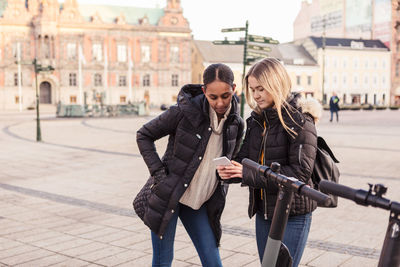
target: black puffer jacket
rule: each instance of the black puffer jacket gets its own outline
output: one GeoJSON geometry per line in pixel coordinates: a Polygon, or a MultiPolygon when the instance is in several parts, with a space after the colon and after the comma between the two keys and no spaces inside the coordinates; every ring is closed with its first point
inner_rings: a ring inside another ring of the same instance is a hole
{"type": "MultiPolygon", "coordinates": [[[[152,174],[157,173],[164,168],[167,174],[160,178],[152,188],[152,193],[148,201],[148,207],[144,216],[144,222],[154,232],[161,237],[165,231],[166,227],[176,208],[181,197],[190,183],[202,159],[212,132],[209,116],[209,104],[201,89],[201,85],[186,85],[181,90],[178,96],[178,103],[170,108],[159,116],[146,124],[137,132],[137,143],[144,160],[152,174]],[[159,156],[153,142],[169,134],[169,139],[166,151],[161,160],[159,156]]],[[[231,158],[238,153],[245,124],[238,114],[237,101],[233,97],[231,111],[224,124],[223,133],[223,155],[231,158]]],[[[206,203],[209,220],[217,241],[218,246],[221,235],[220,219],[225,203],[225,199],[228,185],[220,182],[215,192],[206,203]]]]}
{"type": "MultiPolygon", "coordinates": [[[[247,129],[243,145],[236,159],[240,162],[244,158],[248,158],[259,163],[263,146],[265,151],[264,156],[265,165],[269,166],[273,162],[277,162],[281,164],[281,169],[280,173],[290,177],[294,177],[312,186],[311,175],[315,160],[317,144],[317,136],[313,118],[308,114],[301,113],[301,108],[297,103],[300,95],[291,95],[287,101],[295,109],[290,113],[295,122],[291,120],[286,112],[282,110],[282,114],[287,126],[299,133],[294,139],[289,135],[283,127],[279,119],[277,111],[271,108],[264,110],[262,114],[258,114],[254,111],[247,120],[247,129]],[[266,131],[263,136],[264,126],[264,121],[266,124],[266,131]]],[[[249,172],[247,168],[243,169],[243,184],[248,185],[250,192],[249,209],[248,211],[250,219],[256,212],[263,212],[267,218],[272,218],[278,192],[278,188],[276,184],[258,176],[258,174],[249,172]],[[261,194],[263,194],[263,198],[261,201],[261,194]]],[[[316,207],[316,202],[302,196],[295,194],[289,216],[305,214],[313,211],[316,207]]]]}

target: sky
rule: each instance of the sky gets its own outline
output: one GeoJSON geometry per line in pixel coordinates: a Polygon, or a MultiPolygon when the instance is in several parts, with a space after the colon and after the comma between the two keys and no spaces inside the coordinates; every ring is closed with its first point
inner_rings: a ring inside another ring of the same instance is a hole
{"type": "MultiPolygon", "coordinates": [[[[195,40],[223,40],[225,36],[230,40],[236,40],[243,36],[243,33],[221,33],[222,28],[244,27],[247,19],[249,22],[249,34],[261,35],[271,37],[282,43],[292,41],[293,39],[293,23],[300,9],[302,0],[221,0],[181,0],[181,4],[185,18],[189,21],[195,40]]],[[[125,6],[152,7],[164,7],[166,4],[166,0],[78,0],[79,3],[86,4],[101,4],[125,6]]]]}

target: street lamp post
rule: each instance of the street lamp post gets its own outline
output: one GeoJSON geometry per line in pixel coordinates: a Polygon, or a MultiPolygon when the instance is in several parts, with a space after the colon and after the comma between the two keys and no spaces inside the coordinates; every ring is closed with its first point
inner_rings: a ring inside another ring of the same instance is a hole
{"type": "Polygon", "coordinates": [[[39,71],[36,58],[33,61],[34,70],[35,74],[36,92],[36,141],[39,142],[42,140],[41,137],[40,119],[39,106],[39,100],[38,83],[38,79],[37,75],[39,71]]]}
{"type": "Polygon", "coordinates": [[[246,69],[247,53],[248,32],[248,22],[246,19],[245,34],[244,44],[243,63],[242,82],[241,98],[239,99],[241,100],[240,105],[240,115],[243,119],[244,117],[244,106],[245,102],[244,85],[245,73],[246,69]]]}
{"type": "Polygon", "coordinates": [[[42,72],[43,71],[52,71],[55,69],[50,65],[46,67],[43,67],[39,64],[37,64],[37,59],[35,58],[32,63],[34,67],[35,74],[36,92],[36,141],[38,142],[42,141],[41,134],[40,120],[39,105],[39,101],[38,80],[38,73],[42,72]]]}

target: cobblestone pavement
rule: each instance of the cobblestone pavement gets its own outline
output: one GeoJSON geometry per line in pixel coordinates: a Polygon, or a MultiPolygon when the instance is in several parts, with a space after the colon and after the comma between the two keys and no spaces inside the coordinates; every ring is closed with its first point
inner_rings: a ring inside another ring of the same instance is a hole
{"type": "MultiPolygon", "coordinates": [[[[132,210],[132,200],[149,175],[136,145],[135,131],[152,117],[55,119],[52,107],[42,112],[41,126],[43,142],[35,142],[35,112],[14,112],[0,113],[0,146],[0,266],[150,266],[152,252],[149,232],[132,210]]],[[[400,164],[400,111],[385,110],[381,111],[340,111],[340,122],[329,123],[327,112],[318,127],[319,134],[323,136],[333,149],[340,161],[341,183],[357,188],[367,189],[367,183],[383,183],[389,187],[387,197],[400,202],[400,164]]],[[[389,212],[371,207],[362,207],[341,198],[337,209],[318,209],[313,214],[313,221],[307,246],[301,262],[301,266],[376,266],[387,225],[389,212]]],[[[254,219],[247,218],[248,190],[237,185],[231,185],[222,219],[223,235],[220,251],[224,266],[259,266],[254,231],[254,219]]],[[[178,225],[173,266],[200,266],[200,261],[191,242],[182,226],[178,225]]],[[[162,152],[166,144],[165,138],[155,144],[162,152]]]]}

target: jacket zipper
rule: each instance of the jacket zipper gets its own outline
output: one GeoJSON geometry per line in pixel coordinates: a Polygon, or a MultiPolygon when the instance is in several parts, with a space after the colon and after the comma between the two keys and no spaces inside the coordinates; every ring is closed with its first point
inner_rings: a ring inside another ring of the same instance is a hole
{"type": "MultiPolygon", "coordinates": [[[[267,117],[264,112],[265,121],[266,119],[267,127],[268,127],[265,134],[264,143],[264,163],[265,165],[266,150],[266,146],[268,134],[270,129],[270,125],[267,117]]],[[[268,219],[267,212],[267,197],[266,188],[263,189],[264,193],[264,199],[263,197],[264,206],[264,219],[266,220],[268,219]]],[[[268,181],[267,182],[268,184],[268,181]]]]}
{"type": "Polygon", "coordinates": [[[301,156],[303,144],[300,144],[299,148],[298,161],[301,168],[301,156]]]}
{"type": "MultiPolygon", "coordinates": [[[[252,189],[252,201],[251,212],[255,211],[254,210],[255,202],[255,189],[252,189]]],[[[255,119],[252,119],[260,126],[263,130],[263,126],[255,119]]],[[[262,149],[260,149],[259,153],[258,158],[260,158],[262,149]]]]}

